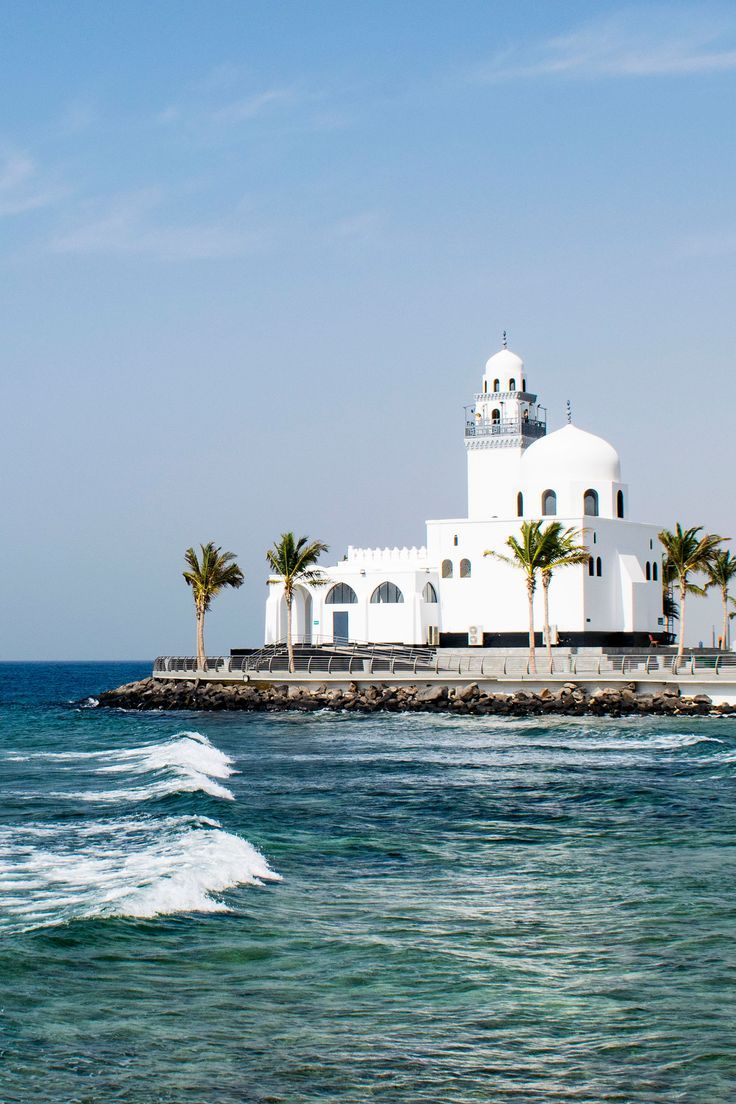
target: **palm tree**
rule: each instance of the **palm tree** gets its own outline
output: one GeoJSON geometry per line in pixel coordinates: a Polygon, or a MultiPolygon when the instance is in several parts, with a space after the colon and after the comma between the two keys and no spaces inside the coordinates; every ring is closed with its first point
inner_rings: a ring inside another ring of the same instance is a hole
{"type": "Polygon", "coordinates": [[[720,590],[724,613],[722,643],[724,650],[728,648],[729,630],[729,618],[734,615],[729,613],[729,606],[736,606],[736,599],[730,596],[729,591],[736,577],[736,557],[728,550],[719,550],[706,568],[707,581],[705,590],[713,588],[720,590]]]}
{"type": "Polygon", "coordinates": [[[534,598],[537,582],[537,574],[541,569],[545,560],[545,548],[547,544],[541,530],[542,521],[524,521],[521,526],[521,540],[509,535],[505,543],[511,554],[507,555],[488,549],[483,553],[524,572],[528,599],[529,630],[529,669],[531,674],[536,674],[536,664],[534,618],[534,598]]]}
{"type": "Polygon", "coordinates": [[[573,528],[563,529],[561,522],[551,522],[541,533],[543,544],[540,570],[542,582],[544,609],[544,630],[547,646],[547,652],[551,672],[552,666],[552,650],[549,617],[549,589],[554,571],[567,566],[587,564],[590,556],[588,548],[579,542],[584,533],[573,528]]]}
{"type": "Polygon", "coordinates": [[[197,667],[204,667],[206,658],[204,639],[204,619],[213,598],[217,596],[224,587],[240,588],[244,581],[243,573],[235,561],[235,553],[224,552],[212,542],[201,545],[201,560],[191,546],[185,553],[185,560],[189,569],[182,573],[187,585],[192,586],[195,608],[197,632],[197,667]]]}
{"type": "Polygon", "coordinates": [[[324,585],[328,580],[316,569],[317,561],[321,553],[328,551],[328,546],[320,541],[310,541],[305,535],[296,540],[293,532],[286,532],[266,553],[267,560],[274,572],[282,577],[287,611],[287,646],[290,674],[295,671],[292,632],[292,607],[295,585],[300,582],[313,586],[324,585]]]}
{"type": "Polygon", "coordinates": [[[705,573],[720,550],[719,546],[725,538],[711,534],[698,535],[702,532],[702,526],[694,527],[684,530],[678,521],[674,531],[664,529],[659,534],[659,539],[665,551],[666,558],[663,572],[667,578],[677,582],[679,593],[679,622],[678,657],[684,655],[685,629],[685,602],[688,593],[703,595],[706,591],[689,580],[692,574],[705,573]]]}

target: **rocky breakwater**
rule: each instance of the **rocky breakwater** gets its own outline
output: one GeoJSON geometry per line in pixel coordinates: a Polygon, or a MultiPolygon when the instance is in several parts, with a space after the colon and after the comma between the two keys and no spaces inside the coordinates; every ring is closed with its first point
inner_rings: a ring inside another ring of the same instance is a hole
{"type": "Polygon", "coordinates": [[[453,687],[436,684],[402,685],[380,683],[362,684],[351,683],[343,688],[320,684],[308,687],[265,682],[230,683],[190,680],[162,680],[148,678],[101,694],[98,701],[101,706],[138,710],[271,711],[293,710],[306,712],[322,709],[371,713],[379,711],[400,712],[438,712],[460,714],[525,716],[546,714],[575,716],[674,715],[736,714],[736,705],[714,705],[708,695],[685,696],[675,687],[651,693],[637,693],[635,683],[596,689],[589,694],[583,685],[572,682],[535,691],[491,692],[475,683],[453,687]]]}

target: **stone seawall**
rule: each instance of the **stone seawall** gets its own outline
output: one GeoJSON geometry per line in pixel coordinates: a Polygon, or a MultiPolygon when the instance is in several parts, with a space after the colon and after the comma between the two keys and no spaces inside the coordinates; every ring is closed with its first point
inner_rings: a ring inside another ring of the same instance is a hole
{"type": "Polygon", "coordinates": [[[589,694],[583,686],[571,681],[556,689],[544,688],[539,691],[489,692],[473,682],[457,688],[438,685],[394,685],[375,683],[361,686],[351,683],[343,689],[320,684],[312,687],[289,686],[282,683],[222,683],[191,680],[167,681],[149,678],[100,694],[100,706],[139,710],[264,711],[312,711],[323,709],[372,713],[379,711],[402,712],[438,712],[460,714],[526,716],[543,714],[616,716],[644,714],[666,715],[736,715],[736,704],[714,704],[708,695],[683,696],[675,687],[652,693],[637,692],[636,683],[597,689],[589,694]]]}

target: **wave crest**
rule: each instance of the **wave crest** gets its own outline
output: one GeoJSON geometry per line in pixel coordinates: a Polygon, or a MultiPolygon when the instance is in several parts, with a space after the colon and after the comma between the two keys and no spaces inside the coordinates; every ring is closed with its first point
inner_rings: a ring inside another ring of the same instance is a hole
{"type": "Polygon", "coordinates": [[[220,828],[219,823],[196,817],[174,817],[143,821],[119,820],[64,832],[60,825],[56,835],[41,842],[31,829],[0,833],[0,884],[3,888],[3,921],[0,928],[25,929],[83,919],[121,917],[149,918],[180,913],[228,911],[226,903],[217,895],[230,888],[245,885],[258,886],[282,880],[261,853],[247,841],[220,828]]]}

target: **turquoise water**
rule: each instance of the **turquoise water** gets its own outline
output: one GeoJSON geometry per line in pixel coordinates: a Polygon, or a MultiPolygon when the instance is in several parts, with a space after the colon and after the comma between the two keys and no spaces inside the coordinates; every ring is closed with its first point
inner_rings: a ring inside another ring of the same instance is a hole
{"type": "Polygon", "coordinates": [[[736,723],[727,719],[523,720],[429,716],[130,714],[70,706],[68,702],[147,672],[144,665],[1,665],[0,672],[0,1100],[4,1104],[216,1104],[333,1101],[339,1104],[448,1102],[730,1102],[736,1099],[734,862],[736,723]]]}

